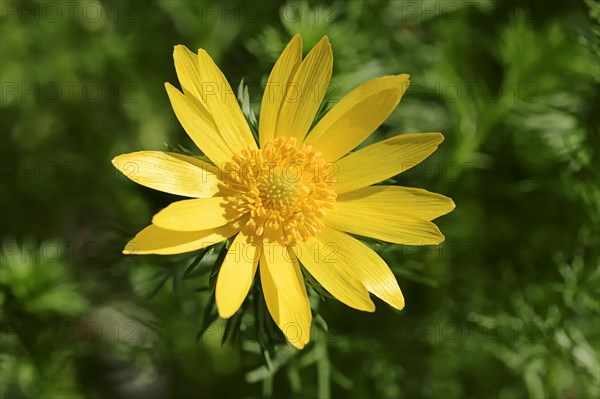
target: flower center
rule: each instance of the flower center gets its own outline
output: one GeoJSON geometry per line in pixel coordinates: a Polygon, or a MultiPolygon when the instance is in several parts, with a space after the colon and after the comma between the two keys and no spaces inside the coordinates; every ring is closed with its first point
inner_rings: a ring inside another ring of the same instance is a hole
{"type": "Polygon", "coordinates": [[[263,149],[245,149],[226,164],[223,186],[227,201],[225,208],[227,216],[233,218],[248,217],[248,221],[243,229],[244,233],[256,239],[260,237],[286,245],[291,244],[299,240],[303,241],[320,231],[324,226],[322,221],[326,208],[332,208],[336,198],[335,192],[331,187],[333,183],[328,175],[330,165],[309,144],[296,148],[296,138],[277,138],[266,143],[263,149]]]}

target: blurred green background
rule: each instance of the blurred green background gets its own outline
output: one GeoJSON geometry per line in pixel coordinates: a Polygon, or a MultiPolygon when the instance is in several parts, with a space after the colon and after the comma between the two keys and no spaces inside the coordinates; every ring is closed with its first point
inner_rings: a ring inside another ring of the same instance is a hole
{"type": "Polygon", "coordinates": [[[166,1],[1,1],[1,164],[0,398],[254,398],[262,396],[312,398],[600,398],[600,129],[600,4],[592,0],[456,1],[241,2],[166,1]],[[126,257],[119,253],[127,240],[148,223],[153,213],[177,198],[136,185],[114,171],[109,161],[117,154],[141,150],[165,150],[168,146],[194,148],[174,117],[162,82],[177,83],[172,57],[174,44],[208,50],[235,88],[243,78],[253,107],[258,110],[261,88],[279,52],[294,33],[301,33],[307,50],[326,33],[332,42],[335,62],[329,103],[365,80],[387,74],[410,73],[412,84],[400,105],[369,142],[400,133],[442,131],[447,141],[422,165],[397,177],[398,184],[424,188],[453,197],[458,208],[437,221],[448,240],[437,248],[372,244],[394,270],[408,302],[401,313],[378,301],[376,314],[358,313],[331,299],[320,304],[320,313],[330,329],[303,352],[280,350],[268,370],[249,333],[242,342],[221,344],[224,327],[219,320],[198,338],[206,296],[207,275],[182,278],[191,255],[126,257]]]}

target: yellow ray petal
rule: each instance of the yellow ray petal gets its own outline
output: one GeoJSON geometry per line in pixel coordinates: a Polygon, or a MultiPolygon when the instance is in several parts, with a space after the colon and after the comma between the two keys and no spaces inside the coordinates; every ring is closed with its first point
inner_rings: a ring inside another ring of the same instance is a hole
{"type": "Polygon", "coordinates": [[[191,95],[201,102],[203,102],[202,91],[202,81],[198,64],[198,55],[190,50],[184,45],[177,45],[174,49],[173,57],[178,78],[183,90],[186,95],[191,95]]]}
{"type": "Polygon", "coordinates": [[[188,252],[204,248],[224,240],[236,234],[240,229],[240,222],[237,221],[215,229],[190,232],[182,232],[162,229],[154,225],[150,225],[142,230],[128,243],[123,251],[124,254],[139,255],[155,254],[164,255],[170,255],[188,252]]]}
{"type": "Polygon", "coordinates": [[[365,187],[392,177],[409,169],[418,164],[434,152],[443,140],[441,133],[420,133],[418,134],[405,134],[396,136],[368,146],[348,155],[332,164],[332,170],[331,179],[335,182],[333,186],[335,191],[339,194],[365,187]]]}
{"type": "Polygon", "coordinates": [[[291,40],[284,50],[275,64],[269,77],[266,85],[262,100],[260,112],[259,131],[260,146],[262,147],[266,142],[275,138],[275,130],[280,109],[285,96],[287,86],[296,69],[300,65],[302,54],[302,40],[297,33],[291,40]]]}
{"type": "Polygon", "coordinates": [[[127,177],[138,184],[157,190],[177,195],[200,198],[212,197],[218,190],[219,181],[216,174],[216,167],[193,157],[180,154],[156,151],[141,151],[117,156],[112,161],[113,165],[127,177]]]}
{"type": "Polygon", "coordinates": [[[220,317],[224,318],[228,318],[237,312],[245,299],[248,293],[253,281],[261,251],[261,248],[256,244],[250,241],[249,237],[240,231],[229,249],[218,274],[215,295],[217,307],[220,317]]]}
{"type": "Polygon", "coordinates": [[[202,94],[204,102],[210,111],[222,136],[237,153],[248,147],[257,148],[257,146],[251,131],[234,94],[228,82],[223,74],[205,50],[199,48],[198,53],[199,71],[202,78],[202,94]]]}
{"type": "Polygon", "coordinates": [[[212,197],[210,198],[194,199],[178,201],[171,204],[156,214],[152,220],[153,224],[164,229],[179,231],[193,231],[211,229],[227,224],[232,221],[225,215],[224,205],[226,201],[224,197],[212,197]]]}
{"type": "Polygon", "coordinates": [[[298,263],[288,249],[276,243],[264,243],[260,264],[260,273],[262,286],[267,307],[275,322],[292,345],[300,350],[310,341],[310,328],[312,316],[310,306],[301,272],[298,263]]]}
{"type": "Polygon", "coordinates": [[[324,116],[309,134],[305,142],[315,146],[323,155],[326,160],[332,162],[342,157],[361,143],[380,126],[396,107],[409,85],[409,75],[404,74],[396,76],[387,76],[371,80],[358,87],[349,93],[324,116]]]}
{"type": "Polygon", "coordinates": [[[330,294],[345,304],[356,309],[371,312],[375,310],[375,305],[371,300],[367,291],[360,281],[347,271],[347,264],[348,260],[344,258],[345,252],[341,252],[337,242],[324,240],[322,235],[318,235],[303,242],[299,242],[292,248],[298,258],[305,268],[330,294]]]}
{"type": "Polygon", "coordinates": [[[404,299],[395,277],[392,272],[383,259],[365,244],[345,233],[326,227],[320,234],[320,239],[324,242],[335,242],[339,247],[338,257],[343,264],[348,273],[352,273],[355,277],[363,283],[367,290],[397,309],[402,309],[404,306],[404,299]]]}
{"type": "Polygon", "coordinates": [[[201,103],[193,97],[187,96],[183,94],[169,83],[164,83],[174,111],[180,123],[186,132],[202,152],[208,156],[212,162],[220,168],[223,168],[225,163],[229,161],[237,152],[224,140],[216,126],[212,117],[201,103]]]}
{"type": "Polygon", "coordinates": [[[336,200],[336,204],[337,210],[344,209],[348,212],[352,212],[350,208],[357,209],[361,212],[369,212],[377,214],[396,215],[400,214],[404,215],[408,215],[429,221],[448,213],[455,208],[454,202],[448,197],[422,189],[397,186],[369,186],[347,193],[339,195],[336,200]]]}
{"type": "MultiPolygon", "coordinates": [[[[269,310],[270,315],[277,325],[279,325],[281,318],[279,307],[280,300],[278,291],[265,260],[264,261],[262,253],[259,266],[259,271],[261,280],[261,284],[265,301],[269,310]]],[[[263,250],[264,253],[264,247],[263,250]]]]}
{"type": "Polygon", "coordinates": [[[327,226],[354,234],[370,237],[393,243],[411,245],[434,245],[443,242],[445,238],[434,223],[409,214],[401,213],[392,206],[378,208],[373,206],[361,206],[365,202],[357,201],[341,201],[335,203],[333,209],[328,210],[324,220],[327,226]]]}
{"type": "Polygon", "coordinates": [[[326,35],[315,46],[301,63],[291,81],[280,111],[276,128],[276,137],[295,137],[301,143],[312,123],[324,97],[331,77],[333,61],[331,46],[326,35]]]}

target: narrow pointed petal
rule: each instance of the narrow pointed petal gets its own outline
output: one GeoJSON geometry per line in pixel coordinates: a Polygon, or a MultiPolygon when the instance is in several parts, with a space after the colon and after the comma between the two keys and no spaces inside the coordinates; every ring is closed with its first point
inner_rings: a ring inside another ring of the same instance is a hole
{"type": "Polygon", "coordinates": [[[361,143],[383,123],[396,107],[409,85],[409,75],[404,74],[396,76],[387,76],[371,80],[358,87],[348,94],[327,113],[311,131],[306,139],[306,144],[311,144],[321,152],[326,160],[333,162],[345,155],[361,143]]]}
{"type": "Polygon", "coordinates": [[[331,46],[326,35],[308,54],[300,65],[291,81],[280,111],[276,128],[276,137],[295,137],[300,144],[306,135],[324,98],[332,73],[333,57],[331,46]]]}
{"type": "Polygon", "coordinates": [[[335,182],[333,186],[338,194],[348,192],[374,184],[392,177],[413,167],[421,162],[434,152],[443,140],[441,133],[421,133],[417,134],[403,134],[378,142],[348,155],[332,164],[332,170],[331,179],[335,182]]]}
{"type": "Polygon", "coordinates": [[[237,153],[249,147],[253,148],[257,148],[254,138],[230,85],[221,71],[205,50],[199,49],[198,53],[199,71],[202,78],[202,99],[209,109],[222,136],[237,153]]]}
{"type": "Polygon", "coordinates": [[[303,242],[298,242],[293,248],[296,255],[306,270],[332,295],[346,305],[359,310],[371,312],[375,310],[375,306],[370,298],[367,290],[359,280],[353,275],[347,272],[347,264],[348,260],[343,257],[344,253],[340,253],[339,243],[332,241],[326,241],[326,237],[318,235],[303,242]]]}
{"type": "Polygon", "coordinates": [[[197,100],[194,97],[186,96],[170,84],[164,83],[174,111],[180,123],[186,132],[200,150],[219,168],[223,168],[225,163],[229,161],[237,153],[230,144],[224,140],[216,126],[212,117],[204,106],[197,100]]]}
{"type": "Polygon", "coordinates": [[[225,214],[224,205],[226,201],[224,197],[210,197],[212,198],[192,199],[179,201],[171,204],[156,214],[152,220],[153,224],[164,229],[179,231],[194,231],[211,229],[225,225],[232,221],[225,214]]]}
{"type": "Polygon", "coordinates": [[[241,231],[237,236],[229,249],[218,274],[215,296],[217,307],[220,317],[224,318],[228,318],[236,313],[244,301],[249,291],[253,281],[260,256],[261,249],[257,244],[250,241],[249,237],[241,231]]]}
{"type": "Polygon", "coordinates": [[[150,225],[142,230],[131,240],[128,243],[123,251],[124,254],[139,255],[157,254],[160,255],[170,255],[184,253],[201,249],[222,241],[236,234],[240,229],[240,222],[237,221],[215,229],[190,232],[182,232],[163,229],[154,225],[150,225]]]}
{"type": "Polygon", "coordinates": [[[302,52],[302,40],[299,35],[295,35],[284,50],[275,64],[269,77],[266,85],[262,100],[260,112],[259,131],[260,146],[262,147],[266,142],[275,138],[276,125],[279,113],[286,94],[286,89],[294,73],[301,62],[302,52]]]}
{"type": "Polygon", "coordinates": [[[260,263],[260,273],[262,286],[267,307],[275,322],[292,345],[300,350],[310,341],[310,329],[312,317],[310,306],[300,268],[293,254],[289,253],[287,248],[275,243],[265,243],[260,263]]]}
{"type": "Polygon", "coordinates": [[[198,55],[190,50],[184,45],[177,45],[175,47],[173,55],[178,78],[184,93],[192,96],[202,103],[203,102],[202,91],[202,81],[199,69],[198,60],[198,55]]]}
{"type": "Polygon", "coordinates": [[[328,226],[343,231],[398,244],[413,245],[435,245],[444,241],[445,237],[434,223],[406,213],[394,212],[394,206],[377,208],[372,206],[361,206],[361,201],[341,201],[336,203],[332,209],[328,210],[323,222],[328,226]]]}
{"type": "Polygon", "coordinates": [[[455,207],[453,200],[445,196],[422,189],[398,186],[382,186],[365,187],[351,192],[339,195],[336,200],[336,206],[340,209],[346,209],[348,213],[353,209],[363,210],[370,213],[391,215],[408,215],[429,221],[446,214],[453,210],[455,207]]]}
{"type": "Polygon", "coordinates": [[[180,154],[156,151],[141,151],[117,156],[112,161],[113,165],[127,177],[138,184],[157,190],[177,195],[199,198],[206,198],[211,197],[218,192],[218,180],[215,167],[196,158],[180,154]]]}
{"type": "Polygon", "coordinates": [[[378,254],[363,243],[347,234],[327,227],[320,233],[320,239],[324,242],[334,242],[339,246],[338,257],[343,264],[348,273],[352,273],[355,277],[363,283],[366,289],[390,305],[401,310],[404,306],[404,298],[394,275],[386,263],[378,254]]]}
{"type": "Polygon", "coordinates": [[[280,307],[279,303],[280,299],[279,293],[273,279],[269,268],[263,258],[263,254],[261,254],[261,258],[259,264],[259,270],[264,299],[270,314],[272,318],[277,325],[280,325],[281,320],[280,307]]]}

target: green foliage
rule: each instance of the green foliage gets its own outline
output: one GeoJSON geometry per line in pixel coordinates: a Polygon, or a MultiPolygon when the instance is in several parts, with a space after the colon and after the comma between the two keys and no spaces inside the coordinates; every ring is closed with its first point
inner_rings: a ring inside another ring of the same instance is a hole
{"type": "Polygon", "coordinates": [[[80,315],[86,311],[88,306],[86,299],[76,290],[76,286],[70,282],[71,278],[65,265],[58,260],[64,248],[60,243],[45,242],[41,244],[41,250],[34,247],[32,252],[32,243],[27,243],[23,245],[29,249],[19,248],[16,243],[7,241],[4,245],[2,256],[2,280],[1,285],[7,292],[3,298],[2,304],[7,306],[10,301],[17,302],[24,312],[44,316],[50,314],[57,314],[67,316],[75,316],[80,315]]]}
{"type": "Polygon", "coordinates": [[[43,395],[59,395],[70,392],[74,393],[74,373],[70,366],[64,367],[65,362],[69,365],[68,352],[64,342],[58,344],[53,328],[59,324],[74,320],[89,311],[89,305],[83,294],[80,285],[74,282],[68,267],[61,259],[65,249],[64,244],[54,241],[47,241],[37,245],[29,240],[20,246],[12,240],[5,240],[2,247],[0,273],[0,312],[3,327],[0,333],[0,341],[2,345],[0,353],[0,396],[6,397],[19,392],[32,397],[43,395]]]}
{"type": "Polygon", "coordinates": [[[589,321],[597,317],[597,311],[600,306],[600,265],[586,270],[583,254],[579,250],[570,263],[558,256],[557,263],[563,281],[551,285],[543,284],[530,284],[524,294],[519,293],[513,297],[511,311],[489,316],[473,315],[473,320],[484,329],[497,329],[490,334],[501,330],[510,331],[502,340],[484,345],[484,349],[498,358],[510,368],[523,377],[529,397],[595,397],[600,387],[600,365],[598,361],[599,348],[598,341],[600,334],[596,324],[589,321]]]}

